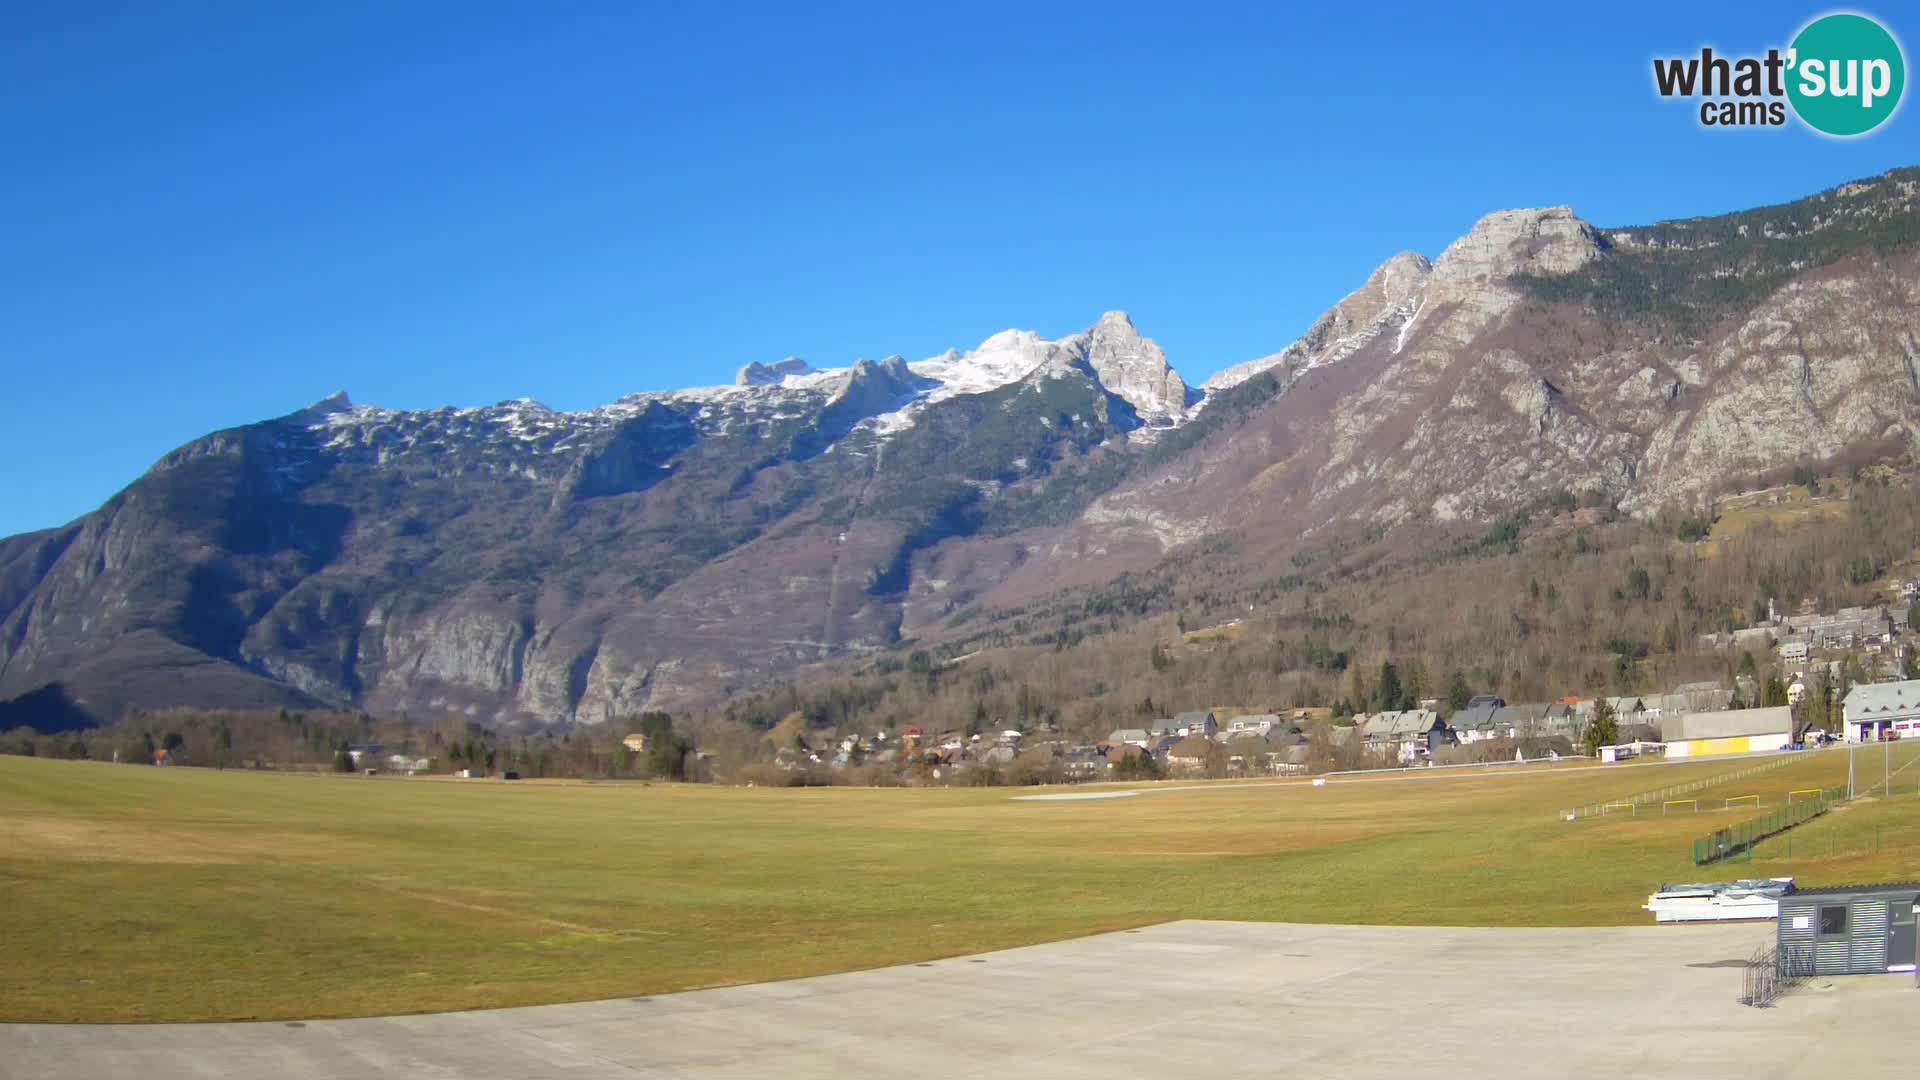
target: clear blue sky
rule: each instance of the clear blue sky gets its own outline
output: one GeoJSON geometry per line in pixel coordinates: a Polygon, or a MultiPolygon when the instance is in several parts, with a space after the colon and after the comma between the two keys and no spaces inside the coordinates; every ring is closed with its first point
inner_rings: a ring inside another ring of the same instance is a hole
{"type": "MultiPolygon", "coordinates": [[[[1395,250],[1437,251],[1490,208],[1565,203],[1605,226],[1774,203],[1920,159],[1913,103],[1875,136],[1846,143],[1780,130],[1701,131],[1687,106],[1653,97],[1650,57],[1781,44],[1821,6],[1664,3],[1468,9],[1454,4],[1206,5],[657,5],[644,3],[104,3],[39,1],[8,6],[0,47],[0,342],[7,407],[0,416],[0,534],[55,525],[93,508],[170,448],[209,430],[281,414],[341,388],[361,401],[410,408],[531,396],[559,408],[585,408],[631,391],[728,381],[739,365],[797,354],[823,366],[897,353],[919,359],[1012,326],[1065,335],[1124,308],[1190,380],[1281,347],[1395,250]]],[[[1920,19],[1882,5],[1893,31],[1920,41],[1920,19]]]]}

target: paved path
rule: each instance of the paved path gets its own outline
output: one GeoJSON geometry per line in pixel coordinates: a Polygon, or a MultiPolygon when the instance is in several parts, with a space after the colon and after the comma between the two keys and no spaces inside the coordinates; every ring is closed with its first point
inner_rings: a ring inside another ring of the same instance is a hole
{"type": "Polygon", "coordinates": [[[375,1077],[584,1078],[773,1077],[1187,1077],[1192,1076],[1403,1077],[1871,1077],[1911,1072],[1910,1030],[1920,999],[1907,976],[1850,977],[1804,986],[1767,1011],[1737,1005],[1742,960],[1771,935],[1771,924],[1595,929],[1472,929],[1348,927],[1191,921],[935,963],[666,996],[522,1009],[338,1021],[150,1026],[0,1025],[0,1077],[165,1080],[206,1075],[302,1080],[375,1077]]]}

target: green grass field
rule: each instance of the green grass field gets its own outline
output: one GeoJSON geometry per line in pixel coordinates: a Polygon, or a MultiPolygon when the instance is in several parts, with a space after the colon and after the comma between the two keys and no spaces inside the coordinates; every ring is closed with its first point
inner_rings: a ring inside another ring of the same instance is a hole
{"type": "MultiPolygon", "coordinates": [[[[1016,802],[1008,790],[748,789],[669,785],[466,782],[172,770],[0,757],[0,1019],[100,1021],[318,1017],[512,1005],[647,994],[922,960],[1185,918],[1421,924],[1637,924],[1646,895],[1661,882],[1793,872],[1805,882],[1920,877],[1920,765],[1900,777],[1896,797],[1853,805],[1796,831],[1791,864],[1770,840],[1752,865],[1695,869],[1687,853],[1693,836],[1758,813],[1711,811],[1726,794],[1756,794],[1771,808],[1791,789],[1845,783],[1846,753],[1828,752],[1701,797],[1702,812],[1562,822],[1560,809],[1741,768],[1742,760],[1379,782],[1195,787],[1092,802],[1016,802]]],[[[1878,749],[1861,752],[1863,779],[1879,779],[1878,749]]],[[[1896,768],[1920,753],[1919,745],[1896,750],[1896,768]]]]}

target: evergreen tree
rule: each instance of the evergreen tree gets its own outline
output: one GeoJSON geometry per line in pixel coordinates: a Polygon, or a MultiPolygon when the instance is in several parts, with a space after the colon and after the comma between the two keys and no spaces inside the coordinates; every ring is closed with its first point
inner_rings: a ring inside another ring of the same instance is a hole
{"type": "Polygon", "coordinates": [[[1455,669],[1450,676],[1447,693],[1447,702],[1452,712],[1457,712],[1465,708],[1472,696],[1472,691],[1463,672],[1455,669]]]}
{"type": "MultiPolygon", "coordinates": [[[[671,717],[662,711],[644,714],[642,721],[643,729],[648,738],[645,762],[647,772],[656,778],[682,780],[687,779],[687,758],[693,748],[692,742],[673,730],[671,717]]],[[[805,749],[797,733],[795,737],[800,749],[805,749]]]]}
{"type": "Polygon", "coordinates": [[[1392,661],[1384,661],[1381,666],[1379,677],[1373,689],[1372,697],[1373,711],[1392,711],[1404,708],[1404,692],[1396,666],[1392,661]]]}
{"type": "Polygon", "coordinates": [[[1605,697],[1596,698],[1594,713],[1585,733],[1584,743],[1587,754],[1597,756],[1600,747],[1617,744],[1619,737],[1619,732],[1616,715],[1610,700],[1605,697]]]}
{"type": "Polygon", "coordinates": [[[1788,691],[1784,680],[1777,674],[1769,674],[1762,691],[1760,704],[1764,707],[1773,707],[1788,705],[1788,691]]]}
{"type": "Polygon", "coordinates": [[[1429,685],[1427,671],[1423,660],[1417,657],[1407,660],[1405,674],[1403,678],[1404,688],[1404,697],[1408,707],[1416,707],[1422,698],[1428,697],[1432,689],[1429,685]]]}

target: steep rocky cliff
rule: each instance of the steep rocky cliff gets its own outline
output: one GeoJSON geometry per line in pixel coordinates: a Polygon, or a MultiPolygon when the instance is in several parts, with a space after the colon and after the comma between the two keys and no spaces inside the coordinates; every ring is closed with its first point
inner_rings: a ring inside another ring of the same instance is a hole
{"type": "Polygon", "coordinates": [[[966,352],[821,370],[796,359],[746,365],[731,386],[636,396],[574,414],[519,400],[485,408],[399,412],[332,398],[282,418],[207,436],[174,451],[97,511],[64,528],[0,541],[0,699],[56,697],[100,717],[134,705],[350,703],[385,712],[456,712],[493,722],[596,722],[639,709],[704,703],[951,630],[967,608],[1105,580],[1209,536],[1272,552],[1333,522],[1358,520],[1388,527],[1491,517],[1552,490],[1598,493],[1632,512],[1695,502],[1740,474],[1849,453],[1905,462],[1920,418],[1920,224],[1912,170],[1741,215],[1599,230],[1562,207],[1487,215],[1436,258],[1396,254],[1281,351],[1224,370],[1194,390],[1121,312],[1058,341],[1009,330],[966,352]]]}

